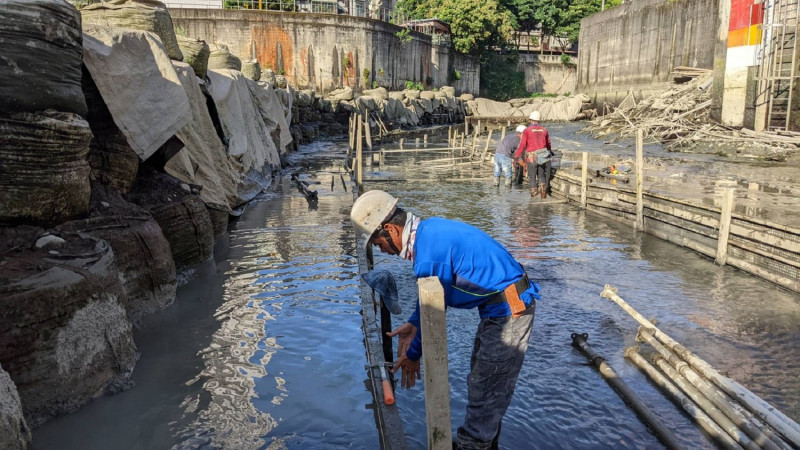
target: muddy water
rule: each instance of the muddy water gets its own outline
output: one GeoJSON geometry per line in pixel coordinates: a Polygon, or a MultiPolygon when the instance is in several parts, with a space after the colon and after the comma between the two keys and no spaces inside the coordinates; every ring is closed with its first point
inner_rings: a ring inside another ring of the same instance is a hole
{"type": "MultiPolygon", "coordinates": [[[[306,148],[295,160],[312,181],[318,181],[319,203],[309,204],[285,178],[270,194],[251,206],[215,248],[216,261],[204,266],[190,283],[180,288],[175,305],[151,317],[135,337],[142,357],[133,376],[138,386],[124,393],[100,399],[76,413],[34,430],[36,448],[211,448],[378,449],[379,445],[363,366],[365,362],[354,244],[348,215],[353,193],[343,190],[339,175],[341,144],[320,144],[306,148]],[[325,158],[310,158],[316,151],[332,154],[325,158]]],[[[422,216],[436,215],[474,223],[505,244],[542,287],[544,298],[538,306],[531,344],[514,398],[503,425],[502,448],[661,448],[660,444],[570,344],[570,333],[588,333],[590,343],[678,434],[688,448],[713,448],[706,438],[621,356],[625,346],[634,344],[637,322],[598,295],[606,283],[619,287],[619,294],[646,317],[656,318],[661,328],[722,371],[768,400],[795,419],[800,419],[800,297],[734,269],[714,266],[708,259],[566,205],[543,205],[531,200],[526,190],[491,187],[485,171],[462,165],[457,171],[439,167],[442,155],[393,155],[381,169],[367,172],[366,189],[382,188],[398,196],[403,206],[422,216]]],[[[477,311],[448,311],[448,331],[453,427],[463,421],[466,377],[477,311]]],[[[410,447],[425,448],[424,389],[421,385],[396,395],[410,447]]],[[[399,325],[412,309],[416,288],[409,263],[378,254],[375,265],[396,270],[404,314],[392,320],[399,325]]]]}

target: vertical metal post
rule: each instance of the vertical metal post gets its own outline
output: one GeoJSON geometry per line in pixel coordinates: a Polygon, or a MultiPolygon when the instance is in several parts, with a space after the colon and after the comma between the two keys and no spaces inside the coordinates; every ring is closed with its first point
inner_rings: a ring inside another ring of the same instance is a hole
{"type": "Polygon", "coordinates": [[[636,161],[635,165],[636,175],[636,221],[634,225],[635,230],[641,231],[644,230],[643,211],[643,131],[640,127],[637,131],[636,148],[636,161]]]}
{"type": "Polygon", "coordinates": [[[588,153],[583,151],[582,155],[581,178],[580,204],[582,209],[587,209],[588,169],[588,153]]]}
{"type": "Polygon", "coordinates": [[[422,348],[425,382],[425,397],[428,450],[451,450],[452,443],[447,347],[444,294],[443,288],[437,277],[426,277],[418,281],[420,309],[420,321],[422,336],[422,348]]]}
{"type": "Polygon", "coordinates": [[[734,189],[726,189],[723,193],[719,223],[718,239],[717,252],[715,262],[720,265],[724,265],[727,258],[727,253],[728,241],[730,230],[730,226],[732,215],[734,193],[734,189]]]}

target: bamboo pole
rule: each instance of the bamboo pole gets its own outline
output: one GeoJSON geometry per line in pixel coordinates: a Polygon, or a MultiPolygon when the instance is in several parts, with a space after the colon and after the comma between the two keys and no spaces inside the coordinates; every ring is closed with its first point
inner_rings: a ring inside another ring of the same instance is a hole
{"type": "Polygon", "coordinates": [[[719,225],[717,252],[715,262],[720,265],[724,265],[727,259],[728,243],[731,226],[731,220],[734,196],[734,188],[724,190],[722,201],[719,223],[719,225]]]}
{"type": "Polygon", "coordinates": [[[475,156],[475,150],[479,133],[479,129],[475,128],[470,154],[471,158],[475,156]]]}
{"type": "Polygon", "coordinates": [[[581,186],[580,197],[581,209],[587,209],[587,200],[588,178],[588,153],[583,151],[582,156],[581,179],[581,186]]]}
{"type": "Polygon", "coordinates": [[[465,134],[461,136],[461,146],[460,144],[461,152],[461,156],[463,156],[466,149],[465,145],[465,141],[466,133],[465,134]]]}
{"type": "Polygon", "coordinates": [[[647,424],[661,441],[670,449],[680,449],[684,448],[679,442],[674,434],[658,417],[635,392],[628,387],[622,380],[611,366],[589,346],[587,341],[588,335],[573,333],[572,338],[573,346],[583,352],[604,378],[620,395],[631,407],[643,422],[647,424]]]}
{"type": "Polygon", "coordinates": [[[726,399],[716,388],[700,378],[698,374],[692,370],[688,364],[655,339],[653,335],[653,330],[642,326],[637,335],[637,340],[648,343],[653,348],[681,375],[707,399],[737,427],[744,432],[759,446],[768,450],[781,450],[775,441],[740,412],[735,407],[730,400],[726,399]]]}
{"type": "Polygon", "coordinates": [[[423,147],[427,147],[428,145],[428,134],[424,134],[423,137],[423,147]]]}
{"type": "Polygon", "coordinates": [[[654,355],[654,364],[668,377],[690,398],[697,404],[727,433],[743,447],[748,450],[758,450],[761,448],[755,443],[706,398],[680,374],[660,355],[654,355]]]}
{"type": "Polygon", "coordinates": [[[694,369],[731,397],[735,399],[755,416],[771,426],[792,445],[800,447],[800,426],[768,403],[735,381],[725,377],[710,365],[654,326],[651,322],[636,311],[616,294],[616,289],[607,284],[600,295],[616,303],[642,325],[653,329],[654,335],[659,341],[689,364],[694,369]]]}
{"type": "Polygon", "coordinates": [[[638,351],[638,347],[633,346],[626,349],[624,356],[632,362],[643,372],[649,376],[652,381],[668,395],[673,402],[681,406],[696,423],[717,442],[723,447],[728,450],[738,450],[743,448],[713,421],[710,417],[675,386],[672,381],[650,364],[638,351]]]}
{"type": "Polygon", "coordinates": [[[422,348],[425,382],[425,397],[428,450],[450,450],[452,446],[450,403],[445,313],[444,291],[438,277],[427,277],[418,280],[420,311],[420,321],[422,336],[422,348]]]}
{"type": "Polygon", "coordinates": [[[643,131],[640,127],[637,131],[636,148],[636,161],[635,165],[636,175],[636,220],[634,226],[635,230],[641,231],[644,230],[643,201],[643,131]]]}

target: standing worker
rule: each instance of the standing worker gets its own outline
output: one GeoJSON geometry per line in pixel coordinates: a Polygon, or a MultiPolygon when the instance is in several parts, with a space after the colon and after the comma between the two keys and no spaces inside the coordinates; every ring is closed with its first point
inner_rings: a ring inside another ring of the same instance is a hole
{"type": "MultiPolygon", "coordinates": [[[[457,431],[455,449],[496,449],[502,419],[511,400],[519,372],[526,352],[534,318],[536,302],[540,297],[538,284],[529,281],[523,268],[502,245],[476,227],[457,221],[440,218],[423,219],[397,206],[397,199],[384,191],[372,190],[359,197],[354,204],[350,216],[354,226],[367,245],[376,245],[384,253],[411,260],[416,278],[436,276],[444,288],[445,306],[466,309],[478,308],[480,318],[470,362],[468,381],[468,399],[464,424],[457,431]]],[[[399,336],[397,358],[392,373],[402,370],[401,385],[407,389],[413,387],[420,377],[421,338],[419,300],[416,309],[406,323],[386,334],[391,337],[399,336]]]]}
{"type": "Polygon", "coordinates": [[[547,129],[540,125],[541,115],[539,111],[532,111],[529,117],[531,123],[522,134],[520,143],[515,154],[515,163],[522,157],[527,164],[527,168],[530,185],[530,195],[534,198],[538,192],[543,200],[546,197],[550,179],[550,164],[549,160],[551,153],[551,145],[547,129]]]}
{"type": "Polygon", "coordinates": [[[497,147],[494,158],[494,185],[499,187],[500,181],[501,170],[505,178],[505,186],[511,186],[513,175],[512,161],[514,153],[519,145],[521,136],[526,127],[520,124],[516,129],[514,133],[508,135],[501,140],[497,147]]]}

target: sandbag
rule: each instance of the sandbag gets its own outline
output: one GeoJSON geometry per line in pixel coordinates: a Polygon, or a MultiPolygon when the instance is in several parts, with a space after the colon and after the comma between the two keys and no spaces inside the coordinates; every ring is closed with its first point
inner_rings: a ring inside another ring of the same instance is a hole
{"type": "Polygon", "coordinates": [[[155,0],[108,0],[84,6],[80,11],[84,25],[96,25],[153,32],[158,36],[166,49],[170,59],[182,61],[183,55],[178,44],[171,18],[166,7],[162,2],[155,0]]]}
{"type": "Polygon", "coordinates": [[[256,81],[259,81],[261,77],[261,68],[259,62],[256,60],[251,60],[249,61],[242,62],[242,67],[241,71],[246,78],[256,81]]]}
{"type": "Polygon", "coordinates": [[[158,223],[168,241],[177,270],[192,268],[204,262],[213,256],[214,232],[210,217],[205,205],[198,195],[189,195],[177,201],[169,204],[150,207],[150,211],[158,223]]]}
{"type": "Polygon", "coordinates": [[[39,113],[20,113],[0,116],[0,222],[13,223],[33,223],[45,225],[53,225],[88,212],[90,193],[89,167],[87,156],[92,135],[89,125],[82,117],[71,113],[62,113],[50,110],[39,113]]]}
{"type": "Polygon", "coordinates": [[[16,386],[8,374],[0,364],[0,448],[12,450],[20,450],[30,448],[32,438],[31,431],[23,417],[22,406],[16,386]]]}
{"type": "Polygon", "coordinates": [[[31,112],[50,109],[82,115],[86,115],[86,106],[81,89],[81,55],[82,40],[80,15],[73,6],[63,0],[4,0],[0,9],[0,84],[0,111],[31,112]]]}
{"type": "Polygon", "coordinates": [[[191,189],[172,176],[158,171],[144,164],[131,191],[126,197],[127,200],[148,210],[158,223],[167,240],[177,272],[190,269],[211,258],[213,254],[213,227],[206,206],[198,195],[190,193],[191,189]]]}
{"type": "Polygon", "coordinates": [[[63,233],[76,233],[81,232],[103,240],[109,243],[115,255],[124,293],[121,303],[125,308],[132,323],[137,326],[144,316],[162,309],[171,304],[175,297],[177,285],[175,264],[172,258],[169,245],[159,225],[150,213],[143,209],[126,201],[117,193],[98,185],[93,186],[92,213],[89,218],[63,223],[57,229],[63,233]]]}
{"type": "Polygon", "coordinates": [[[240,59],[229,51],[228,48],[222,45],[216,45],[211,49],[208,64],[208,69],[216,70],[221,69],[227,69],[241,71],[242,67],[242,63],[240,59]]]}
{"type": "Polygon", "coordinates": [[[62,235],[64,244],[56,248],[36,248],[37,230],[0,228],[0,278],[6,281],[0,285],[0,298],[4,299],[0,312],[0,361],[17,385],[25,418],[29,426],[35,427],[54,416],[70,412],[106,391],[116,391],[125,387],[138,356],[132,336],[131,324],[121,303],[123,292],[111,247],[104,241],[85,235],[62,235]]]}
{"type": "Polygon", "coordinates": [[[177,36],[177,41],[184,57],[183,61],[190,65],[196,76],[202,79],[205,78],[208,67],[208,62],[210,54],[210,49],[208,45],[205,41],[195,39],[181,36],[177,36]]]}
{"type": "Polygon", "coordinates": [[[124,194],[128,192],[135,180],[139,164],[139,158],[135,151],[129,145],[126,138],[115,123],[89,72],[85,68],[82,84],[88,108],[87,120],[91,128],[93,136],[90,146],[88,159],[91,169],[91,179],[96,182],[113,188],[124,194]]]}

